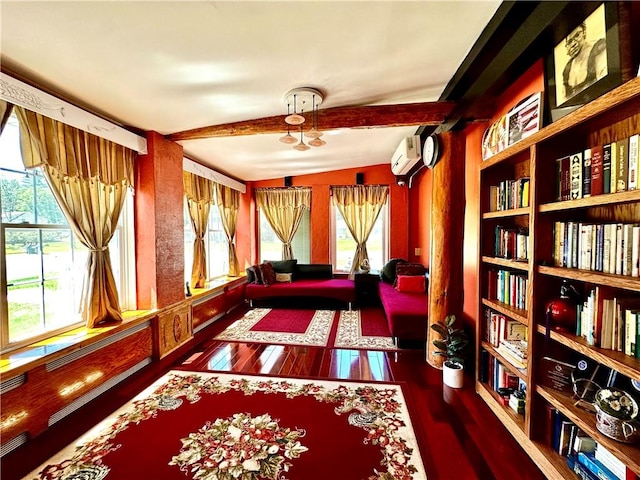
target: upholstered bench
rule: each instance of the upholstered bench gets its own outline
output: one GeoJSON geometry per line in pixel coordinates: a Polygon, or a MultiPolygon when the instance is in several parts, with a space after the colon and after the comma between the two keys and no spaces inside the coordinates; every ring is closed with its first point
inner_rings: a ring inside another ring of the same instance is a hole
{"type": "Polygon", "coordinates": [[[294,260],[280,261],[264,262],[270,264],[274,271],[276,279],[259,279],[260,274],[256,275],[256,267],[260,270],[264,268],[258,266],[250,267],[254,270],[247,269],[248,283],[245,292],[245,297],[253,308],[255,300],[297,298],[322,298],[336,300],[345,303],[350,310],[356,296],[354,281],[349,279],[333,278],[332,264],[299,264],[294,260]]]}

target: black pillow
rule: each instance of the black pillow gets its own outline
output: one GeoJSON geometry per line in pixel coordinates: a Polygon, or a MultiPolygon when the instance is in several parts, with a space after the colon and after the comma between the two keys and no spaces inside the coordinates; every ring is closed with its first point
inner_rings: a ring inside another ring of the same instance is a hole
{"type": "Polygon", "coordinates": [[[380,277],[382,281],[389,284],[393,284],[396,278],[396,267],[398,263],[407,263],[407,261],[403,259],[399,258],[395,258],[388,261],[382,269],[380,273],[380,277]]]}
{"type": "Polygon", "coordinates": [[[294,273],[297,263],[297,259],[291,259],[287,260],[282,260],[276,261],[268,260],[263,263],[270,263],[273,268],[275,273],[294,273]]]}

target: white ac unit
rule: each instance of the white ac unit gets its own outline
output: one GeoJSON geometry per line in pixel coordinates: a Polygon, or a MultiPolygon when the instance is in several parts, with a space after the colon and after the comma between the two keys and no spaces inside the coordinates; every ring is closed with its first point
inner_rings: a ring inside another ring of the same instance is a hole
{"type": "Polygon", "coordinates": [[[407,174],[421,158],[421,152],[420,135],[413,135],[403,139],[398,146],[391,159],[391,169],[394,175],[398,176],[402,176],[407,174]]]}

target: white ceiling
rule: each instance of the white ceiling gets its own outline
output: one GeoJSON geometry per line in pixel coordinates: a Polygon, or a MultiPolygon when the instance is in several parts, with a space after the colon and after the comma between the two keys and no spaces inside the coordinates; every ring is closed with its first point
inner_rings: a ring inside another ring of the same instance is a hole
{"type": "MultiPolygon", "coordinates": [[[[4,67],[124,125],[167,134],[200,127],[286,114],[283,95],[292,88],[306,86],[318,88],[326,95],[321,108],[436,101],[501,2],[497,1],[272,1],[179,1],[41,2],[0,0],[0,58],[4,67]]],[[[416,126],[325,131],[327,145],[301,153],[278,141],[279,135],[256,135],[181,141],[188,157],[241,180],[258,180],[387,163],[401,139],[416,132],[416,126]]]]}

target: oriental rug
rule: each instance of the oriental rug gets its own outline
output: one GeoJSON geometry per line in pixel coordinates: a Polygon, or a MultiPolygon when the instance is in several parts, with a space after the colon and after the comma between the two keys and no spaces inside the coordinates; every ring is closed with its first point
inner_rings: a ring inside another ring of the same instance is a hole
{"type": "Polygon", "coordinates": [[[426,475],[401,385],[386,383],[373,384],[201,372],[171,371],[85,435],[33,471],[27,478],[40,479],[127,480],[131,479],[304,480],[328,479],[351,480],[426,480],[426,475]]]}
{"type": "Polygon", "coordinates": [[[229,341],[310,346],[327,346],[336,312],[332,310],[312,310],[255,308],[249,311],[241,318],[229,326],[221,333],[215,337],[216,340],[229,341]]]}
{"type": "Polygon", "coordinates": [[[334,347],[339,348],[343,348],[367,350],[398,350],[392,339],[389,331],[383,311],[377,307],[363,310],[341,311],[340,313],[334,347]]]}

